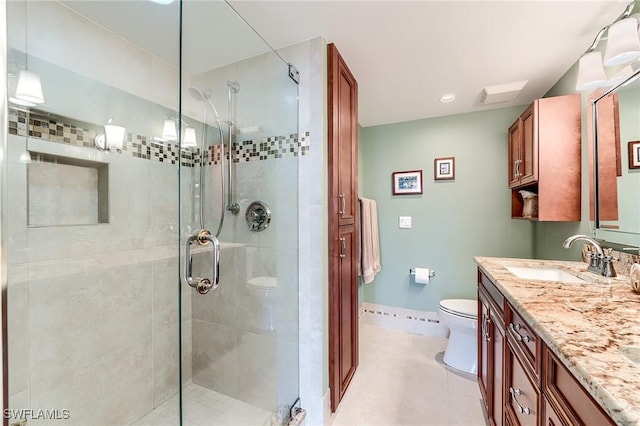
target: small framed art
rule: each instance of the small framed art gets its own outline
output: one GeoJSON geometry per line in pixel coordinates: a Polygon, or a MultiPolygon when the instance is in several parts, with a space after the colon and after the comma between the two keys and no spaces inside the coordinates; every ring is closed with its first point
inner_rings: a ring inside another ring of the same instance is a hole
{"type": "Polygon", "coordinates": [[[628,155],[629,169],[640,169],[640,141],[629,141],[628,144],[628,155]]]}
{"type": "Polygon", "coordinates": [[[440,158],[435,158],[434,163],[434,180],[451,180],[455,179],[455,157],[444,157],[440,158]]]}
{"type": "Polygon", "coordinates": [[[412,171],[392,172],[392,185],[393,195],[401,195],[422,194],[422,170],[416,170],[412,171]]]}

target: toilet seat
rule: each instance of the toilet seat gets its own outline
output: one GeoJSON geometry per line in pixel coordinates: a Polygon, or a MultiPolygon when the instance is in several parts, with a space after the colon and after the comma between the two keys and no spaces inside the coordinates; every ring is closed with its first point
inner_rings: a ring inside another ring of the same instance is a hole
{"type": "Polygon", "coordinates": [[[448,299],[440,301],[439,307],[443,312],[460,317],[474,320],[477,319],[477,310],[478,308],[476,300],[462,299],[448,299]]]}

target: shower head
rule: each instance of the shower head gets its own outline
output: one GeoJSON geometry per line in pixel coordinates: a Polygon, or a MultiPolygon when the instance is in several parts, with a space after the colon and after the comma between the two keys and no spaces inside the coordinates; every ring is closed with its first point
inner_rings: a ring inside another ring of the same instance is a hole
{"type": "Polygon", "coordinates": [[[189,88],[189,93],[192,97],[198,101],[202,101],[206,100],[212,108],[216,117],[218,121],[220,120],[219,115],[215,106],[211,98],[212,98],[209,91],[204,92],[200,89],[194,86],[189,88]]]}
{"type": "Polygon", "coordinates": [[[203,101],[205,99],[209,97],[209,96],[205,94],[202,90],[194,86],[193,86],[189,88],[189,94],[195,99],[199,101],[203,101]]]}

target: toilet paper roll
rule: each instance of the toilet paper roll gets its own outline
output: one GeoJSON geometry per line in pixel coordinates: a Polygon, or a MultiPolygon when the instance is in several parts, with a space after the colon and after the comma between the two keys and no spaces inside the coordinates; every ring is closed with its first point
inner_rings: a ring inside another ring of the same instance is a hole
{"type": "Polygon", "coordinates": [[[420,268],[416,267],[415,270],[415,283],[420,284],[428,284],[430,281],[430,269],[426,268],[420,268]]]}

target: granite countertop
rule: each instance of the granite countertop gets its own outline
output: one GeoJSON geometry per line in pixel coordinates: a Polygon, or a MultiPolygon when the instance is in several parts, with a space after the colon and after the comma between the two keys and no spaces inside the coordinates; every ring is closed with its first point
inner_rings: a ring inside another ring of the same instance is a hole
{"type": "Polygon", "coordinates": [[[640,425],[640,364],[636,364],[624,355],[624,351],[635,351],[635,355],[640,359],[640,295],[631,290],[628,276],[605,278],[587,271],[587,263],[577,262],[483,257],[474,257],[480,268],[499,288],[510,303],[535,330],[541,338],[615,422],[621,425],[640,425]],[[532,280],[518,278],[504,267],[513,266],[544,268],[557,268],[590,282],[587,284],[532,280]]]}

